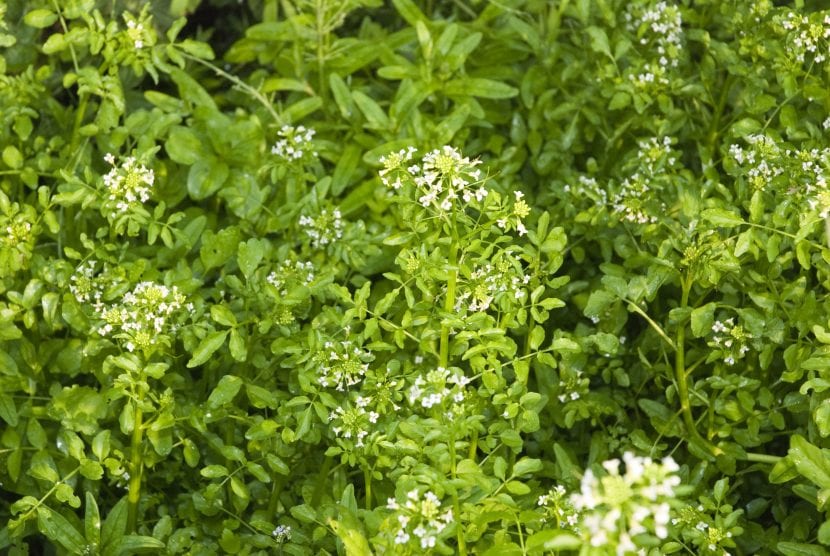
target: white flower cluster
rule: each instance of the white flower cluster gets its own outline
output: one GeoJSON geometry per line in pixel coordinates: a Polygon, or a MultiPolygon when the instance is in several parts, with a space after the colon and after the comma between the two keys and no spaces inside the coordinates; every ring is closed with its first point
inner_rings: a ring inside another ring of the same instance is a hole
{"type": "Polygon", "coordinates": [[[748,149],[733,143],[729,149],[729,154],[738,166],[740,175],[744,176],[750,186],[758,190],[775,190],[776,186],[784,188],[783,194],[805,201],[810,210],[817,210],[822,217],[830,216],[830,191],[828,191],[828,163],[830,163],[830,148],[818,149],[793,149],[780,146],[773,138],[760,134],[754,134],[747,137],[748,149]]]}
{"type": "Polygon", "coordinates": [[[671,521],[671,508],[668,502],[675,497],[675,488],[680,485],[680,478],[676,473],[679,468],[671,457],[666,457],[660,462],[626,452],[621,460],[613,459],[603,462],[605,474],[599,477],[590,469],[586,470],[581,482],[580,492],[571,495],[571,501],[575,509],[581,513],[581,533],[593,547],[615,546],[617,555],[622,556],[638,551],[633,537],[642,534],[652,534],[659,539],[668,538],[668,527],[671,521]],[[619,470],[622,462],[625,467],[624,474],[619,470]]]}
{"type": "Polygon", "coordinates": [[[348,439],[356,439],[356,447],[364,447],[363,441],[369,434],[372,425],[376,424],[380,416],[378,412],[368,409],[372,401],[370,397],[358,396],[353,406],[349,406],[345,409],[338,407],[329,415],[329,421],[333,423],[332,430],[336,436],[348,439]]]}
{"type": "Polygon", "coordinates": [[[581,398],[582,394],[586,393],[589,389],[590,380],[583,376],[582,370],[576,370],[568,369],[563,371],[561,376],[559,386],[561,390],[557,397],[560,403],[566,403],[570,401],[575,401],[581,398]]]}
{"type": "Polygon", "coordinates": [[[416,488],[407,493],[406,499],[402,504],[392,497],[388,499],[387,508],[396,512],[394,519],[397,530],[394,540],[396,545],[406,545],[414,540],[418,547],[423,550],[434,548],[440,535],[453,521],[453,514],[451,509],[442,512],[441,501],[432,491],[427,491],[421,496],[416,488]]]}
{"type": "Polygon", "coordinates": [[[510,216],[515,217],[515,222],[508,217],[499,219],[497,222],[498,226],[504,230],[515,227],[516,231],[520,236],[524,236],[527,232],[523,219],[529,215],[531,210],[529,205],[524,199],[524,194],[520,191],[514,191],[515,199],[513,205],[512,212],[510,216]]]}
{"type": "Polygon", "coordinates": [[[113,337],[125,340],[124,347],[131,352],[137,348],[146,349],[157,344],[160,337],[169,332],[174,332],[176,327],[170,322],[173,316],[184,307],[191,312],[192,304],[185,304],[186,297],[175,286],[171,287],[161,284],[145,281],[137,284],[132,291],[125,293],[121,302],[110,306],[98,305],[98,316],[104,323],[97,331],[102,336],[113,335],[113,337]]]}
{"type": "Polygon", "coordinates": [[[545,494],[538,497],[537,504],[544,512],[544,516],[541,520],[546,523],[553,520],[557,529],[569,529],[579,532],[578,524],[580,516],[578,512],[567,495],[566,489],[559,484],[545,494]]]}
{"type": "Polygon", "coordinates": [[[638,160],[641,166],[648,172],[653,174],[666,166],[670,167],[674,166],[677,160],[674,152],[671,147],[673,140],[668,135],[661,138],[653,137],[647,140],[638,142],[638,160]]]}
{"type": "Polygon", "coordinates": [[[272,531],[272,535],[277,543],[281,544],[285,542],[290,541],[291,537],[291,526],[279,525],[272,531]]]}
{"type": "Polygon", "coordinates": [[[0,237],[0,241],[8,247],[13,249],[20,245],[23,245],[32,242],[32,223],[23,218],[15,218],[8,221],[4,229],[5,233],[0,237]]]}
{"type": "Polygon", "coordinates": [[[127,36],[137,51],[144,47],[145,37],[145,30],[143,24],[132,19],[127,19],[126,23],[127,27],[127,31],[126,32],[127,36]]]}
{"type": "Polygon", "coordinates": [[[272,147],[271,153],[280,157],[288,161],[298,160],[302,158],[307,154],[313,157],[317,157],[318,153],[312,149],[310,149],[312,140],[315,134],[315,130],[301,125],[295,127],[293,126],[285,125],[277,132],[280,137],[272,147]]]}
{"type": "Polygon", "coordinates": [[[276,270],[272,271],[266,278],[266,281],[277,289],[284,297],[288,292],[286,288],[290,284],[302,284],[307,285],[313,282],[315,275],[315,269],[313,264],[309,261],[284,261],[278,265],[276,270]]]}
{"type": "Polygon", "coordinates": [[[574,186],[566,183],[563,187],[564,192],[578,198],[586,198],[592,200],[596,205],[603,206],[608,205],[608,193],[606,188],[600,186],[596,178],[583,175],[578,176],[578,184],[574,186]]]}
{"type": "Polygon", "coordinates": [[[344,227],[340,210],[336,208],[330,211],[327,209],[322,209],[316,217],[301,215],[299,221],[300,226],[311,241],[312,246],[317,249],[324,247],[342,238],[344,227]]]}
{"type": "Polygon", "coordinates": [[[480,185],[482,179],[481,170],[475,167],[480,164],[480,160],[464,157],[455,147],[445,146],[429,152],[422,157],[420,164],[412,163],[416,150],[411,147],[380,158],[381,163],[385,166],[379,172],[381,180],[387,186],[397,190],[407,184],[413,184],[417,190],[418,201],[423,207],[437,209],[443,212],[451,211],[459,199],[468,204],[474,200],[480,203],[488,196],[488,190],[480,185]]]}
{"type": "Polygon", "coordinates": [[[751,134],[746,139],[750,148],[746,149],[737,144],[732,144],[729,149],[729,154],[742,169],[745,173],[749,184],[755,189],[762,190],[766,188],[772,180],[784,174],[784,168],[778,164],[781,154],[781,150],[773,139],[761,134],[751,134]]]}
{"type": "Polygon", "coordinates": [[[104,281],[100,277],[96,277],[96,270],[97,262],[90,259],[80,264],[70,278],[69,290],[80,304],[92,303],[95,309],[101,311],[103,306],[102,297],[105,285],[104,281]]]}
{"type": "Polygon", "coordinates": [[[319,351],[314,358],[315,362],[319,367],[319,382],[322,386],[335,388],[339,391],[346,391],[350,386],[354,386],[362,380],[369,366],[368,362],[372,360],[372,354],[368,351],[355,346],[350,340],[335,342],[329,341],[324,344],[324,349],[319,351]]]}
{"type": "Polygon", "coordinates": [[[682,535],[694,540],[701,554],[708,556],[730,556],[730,554],[722,545],[733,547],[735,545],[732,532],[719,527],[713,523],[710,517],[706,513],[702,505],[695,508],[689,505],[677,511],[677,517],[672,519],[672,524],[682,529],[682,535]]]}
{"type": "Polygon", "coordinates": [[[671,148],[672,140],[669,136],[640,141],[637,156],[637,170],[623,180],[618,191],[611,197],[611,206],[623,219],[639,224],[651,224],[657,221],[656,213],[662,212],[663,206],[656,198],[653,190],[660,187],[667,177],[666,171],[676,164],[677,158],[671,148]]]}
{"type": "Polygon", "coordinates": [[[669,68],[676,68],[683,48],[683,42],[682,19],[680,9],[676,4],[662,1],[645,5],[639,3],[630,3],[625,15],[626,24],[629,31],[640,37],[640,44],[653,49],[653,60],[644,64],[640,71],[629,74],[629,79],[639,85],[645,87],[652,84],[669,85],[667,75],[669,68]]]}
{"type": "Polygon", "coordinates": [[[154,171],[138,163],[135,157],[129,156],[118,166],[114,154],[108,153],[104,158],[106,162],[112,166],[111,170],[102,178],[108,194],[108,200],[114,203],[115,209],[120,212],[126,212],[130,206],[139,203],[143,203],[149,200],[150,190],[154,183],[154,171]]]}
{"type": "Polygon", "coordinates": [[[484,312],[491,308],[493,302],[505,297],[519,302],[527,297],[526,287],[530,281],[530,276],[524,272],[518,259],[505,250],[494,256],[490,262],[477,267],[460,283],[456,297],[455,311],[460,312],[465,309],[472,312],[484,312]]]}
{"type": "Polygon", "coordinates": [[[649,204],[651,187],[647,177],[639,173],[635,173],[624,179],[619,189],[612,199],[612,207],[624,219],[637,224],[647,224],[656,223],[657,219],[650,209],[649,204]]]}
{"type": "Polygon", "coordinates": [[[737,360],[742,358],[750,349],[746,343],[751,337],[743,328],[741,325],[736,325],[733,318],[729,318],[722,321],[718,320],[714,322],[712,328],[713,336],[711,345],[724,353],[724,362],[728,365],[734,365],[737,360]]]}
{"type": "Polygon", "coordinates": [[[463,404],[467,395],[465,387],[472,381],[458,369],[451,370],[442,367],[438,367],[423,375],[419,375],[409,390],[407,396],[410,404],[427,409],[437,408],[444,410],[444,415],[448,418],[464,414],[463,404]]]}
{"type": "Polygon", "coordinates": [[[827,60],[828,52],[828,39],[830,39],[830,15],[818,13],[810,15],[789,11],[779,20],[782,28],[787,33],[788,43],[788,51],[799,63],[804,63],[809,52],[814,62],[820,64],[827,60]]]}

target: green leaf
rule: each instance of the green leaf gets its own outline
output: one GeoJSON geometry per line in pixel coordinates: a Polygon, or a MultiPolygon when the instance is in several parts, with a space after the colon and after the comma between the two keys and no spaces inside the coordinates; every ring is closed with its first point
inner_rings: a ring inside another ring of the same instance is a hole
{"type": "Polygon", "coordinates": [[[269,390],[260,386],[248,383],[250,384],[246,384],[246,393],[249,400],[254,407],[261,409],[267,407],[275,410],[278,406],[279,402],[276,396],[269,390]]]}
{"type": "Polygon", "coordinates": [[[584,315],[589,318],[601,318],[610,305],[618,300],[616,296],[605,290],[595,290],[590,295],[583,311],[584,315]]]}
{"type": "Polygon", "coordinates": [[[64,516],[45,505],[42,505],[37,508],[37,518],[38,530],[51,540],[59,544],[71,553],[76,554],[81,554],[86,544],[83,534],[76,529],[64,516]]]}
{"type": "Polygon", "coordinates": [[[437,144],[449,144],[456,133],[462,129],[469,117],[471,110],[469,104],[462,104],[447,117],[442,120],[435,129],[435,140],[437,144]]]}
{"type": "Polygon", "coordinates": [[[192,358],[187,363],[187,368],[192,368],[204,364],[211,356],[215,352],[223,345],[228,334],[228,329],[221,331],[215,331],[208,334],[200,343],[198,347],[194,350],[192,358]]]}
{"type": "MultiPolygon", "coordinates": [[[[329,75],[329,83],[331,92],[341,114],[345,119],[350,120],[355,111],[355,105],[352,99],[352,94],[342,77],[334,72],[329,75]]],[[[347,145],[347,148],[353,145],[347,145]]]]}
{"type": "Polygon", "coordinates": [[[9,426],[16,427],[18,423],[18,414],[16,406],[11,396],[4,393],[0,393],[0,416],[9,426]]]}
{"type": "Polygon", "coordinates": [[[797,434],[792,436],[790,448],[788,452],[788,457],[791,461],[799,473],[820,488],[825,489],[830,488],[830,457],[826,456],[822,450],[808,442],[805,438],[797,434]]]}
{"type": "Polygon", "coordinates": [[[11,145],[7,145],[2,152],[2,160],[7,166],[13,169],[19,169],[23,166],[24,160],[22,155],[18,149],[11,145]]]}
{"type": "Polygon", "coordinates": [[[331,187],[333,195],[338,195],[343,192],[346,188],[354,179],[355,172],[361,159],[362,151],[358,145],[349,143],[345,147],[339,158],[332,177],[332,183],[331,187]]]}
{"type": "Polygon", "coordinates": [[[352,91],[352,98],[365,117],[368,123],[367,127],[374,129],[388,129],[390,126],[389,118],[376,102],[368,96],[360,91],[352,91]]]}
{"type": "Polygon", "coordinates": [[[85,515],[84,520],[85,538],[88,543],[100,545],[101,539],[101,527],[102,525],[98,506],[94,496],[90,491],[86,491],[85,496],[85,515]]]}
{"type": "MultiPolygon", "coordinates": [[[[228,165],[212,157],[208,157],[204,159],[195,160],[188,173],[187,182],[187,190],[193,200],[202,200],[207,198],[219,191],[228,178],[230,173],[228,165]]],[[[185,156],[181,159],[187,160],[191,159],[185,156]]],[[[182,157],[181,152],[177,156],[182,157]]]]}
{"type": "Polygon", "coordinates": [[[512,473],[514,477],[518,477],[535,473],[541,471],[543,467],[541,460],[533,458],[524,457],[515,463],[513,469],[512,473]]]}
{"type": "Polygon", "coordinates": [[[115,504],[107,515],[102,526],[101,541],[106,552],[114,552],[114,548],[121,540],[126,530],[128,514],[127,499],[125,495],[115,504]]]}
{"type": "Polygon", "coordinates": [[[305,523],[312,523],[316,521],[317,517],[316,511],[312,507],[307,504],[303,504],[301,505],[295,506],[290,509],[290,512],[293,517],[299,521],[305,523]]]}
{"type": "Polygon", "coordinates": [[[830,545],[830,520],[826,520],[819,528],[818,533],[818,538],[819,542],[825,545],[830,545]]]}
{"type": "Polygon", "coordinates": [[[177,47],[191,55],[206,60],[211,60],[215,59],[215,55],[209,44],[191,39],[186,39],[176,44],[177,47]]]}
{"type": "Polygon", "coordinates": [[[733,227],[741,225],[745,223],[741,216],[735,212],[730,210],[713,208],[704,210],[701,215],[707,221],[716,226],[723,227],[733,227]]]}
{"type": "Polygon", "coordinates": [[[425,23],[429,21],[412,0],[392,0],[393,4],[402,17],[411,27],[415,27],[418,22],[425,23]]]}
{"type": "Polygon", "coordinates": [[[215,464],[213,465],[209,465],[205,467],[200,470],[200,475],[206,478],[219,478],[226,477],[229,473],[227,468],[222,465],[215,464]]]}
{"type": "Polygon", "coordinates": [[[501,82],[483,78],[465,78],[448,81],[444,87],[444,93],[449,96],[468,96],[495,99],[501,99],[512,98],[518,94],[518,89],[501,82]]]}
{"type": "Polygon", "coordinates": [[[51,55],[61,51],[67,48],[68,44],[63,33],[54,33],[45,42],[42,47],[43,53],[47,55],[51,55]]]}
{"type": "Polygon", "coordinates": [[[608,57],[613,60],[614,59],[609,46],[608,37],[604,29],[594,26],[590,26],[586,30],[590,38],[591,49],[608,57]]]}
{"type": "Polygon", "coordinates": [[[244,362],[247,358],[248,353],[246,340],[242,333],[236,328],[230,330],[229,350],[233,359],[239,362],[244,362]]]}
{"type": "Polygon", "coordinates": [[[645,398],[638,400],[638,404],[643,411],[648,415],[653,426],[661,434],[671,437],[676,437],[681,435],[681,429],[679,417],[664,405],[657,401],[645,398]]]}
{"type": "Polygon", "coordinates": [[[218,384],[211,393],[207,401],[208,408],[217,408],[232,401],[242,387],[243,383],[242,379],[233,375],[225,375],[220,380],[218,384]]]}
{"type": "Polygon", "coordinates": [[[691,313],[691,329],[694,336],[700,338],[709,334],[714,321],[714,312],[716,307],[715,303],[711,302],[695,309],[691,313]]]}
{"type": "Polygon", "coordinates": [[[26,25],[40,29],[48,27],[55,23],[58,19],[58,15],[49,9],[39,8],[40,9],[35,9],[29,12],[25,15],[23,20],[26,25]]]}
{"type": "Polygon", "coordinates": [[[534,550],[554,551],[563,550],[578,550],[582,545],[582,539],[572,533],[566,531],[553,529],[550,529],[541,531],[530,536],[527,540],[527,551],[534,550]]]}
{"type": "Polygon", "coordinates": [[[166,547],[165,543],[159,540],[149,536],[139,535],[128,535],[121,538],[119,542],[115,545],[114,553],[118,556],[129,556],[135,554],[157,554],[166,547]]]}
{"type": "Polygon", "coordinates": [[[537,350],[544,340],[545,336],[545,329],[541,326],[534,326],[529,336],[529,345],[531,350],[537,350]]]}
{"type": "Polygon", "coordinates": [[[352,555],[356,556],[361,555],[371,556],[373,553],[365,536],[361,531],[354,527],[348,527],[342,522],[330,518],[329,525],[338,537],[343,543],[347,555],[352,555]]]}
{"type": "Polygon", "coordinates": [[[284,118],[290,121],[298,121],[321,108],[323,105],[323,100],[318,96],[313,96],[294,103],[285,110],[283,114],[284,118]]]}
{"type": "MultiPolygon", "coordinates": [[[[203,145],[203,140],[193,131],[185,127],[178,126],[172,129],[165,144],[165,149],[168,155],[175,162],[186,165],[192,165],[199,161],[204,159],[209,156],[203,145]]],[[[188,179],[188,186],[190,189],[190,176],[188,179]]]]}
{"type": "Polygon", "coordinates": [[[180,97],[184,100],[201,109],[209,111],[218,114],[218,108],[212,96],[205,89],[198,80],[184,71],[178,68],[171,68],[169,75],[177,85],[180,97]]]}
{"type": "Polygon", "coordinates": [[[210,310],[211,318],[216,322],[225,326],[231,327],[236,326],[237,322],[236,318],[234,314],[227,305],[221,304],[223,305],[213,305],[210,310]]]}
{"type": "Polygon", "coordinates": [[[819,545],[793,542],[780,542],[775,546],[779,552],[785,556],[827,556],[827,550],[819,545]]]}

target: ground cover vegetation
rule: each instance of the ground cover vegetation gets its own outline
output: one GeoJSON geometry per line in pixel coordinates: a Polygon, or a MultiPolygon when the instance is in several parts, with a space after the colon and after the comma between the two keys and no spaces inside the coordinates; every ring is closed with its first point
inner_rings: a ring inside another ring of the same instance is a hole
{"type": "Polygon", "coordinates": [[[830,188],[830,14],[820,2],[599,0],[249,0],[32,0],[0,3],[0,550],[8,554],[619,554],[826,554],[830,541],[830,188]]]}

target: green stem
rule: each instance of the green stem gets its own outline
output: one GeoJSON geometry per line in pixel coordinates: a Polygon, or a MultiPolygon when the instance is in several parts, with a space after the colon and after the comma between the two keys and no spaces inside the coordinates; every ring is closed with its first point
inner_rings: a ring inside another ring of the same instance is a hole
{"type": "Polygon", "coordinates": [[[64,476],[62,480],[56,482],[29,510],[18,519],[19,523],[24,523],[29,519],[30,519],[40,506],[44,504],[49,497],[56,491],[59,485],[65,483],[80,471],[80,465],[71,472],[64,476]]]}
{"type": "Polygon", "coordinates": [[[751,453],[747,452],[746,455],[746,461],[762,463],[777,464],[783,457],[771,455],[759,453],[751,453]]]}
{"type": "MultiPolygon", "coordinates": [[[[461,519],[461,506],[457,491],[454,487],[452,495],[453,502],[457,525],[457,539],[458,547],[457,554],[460,556],[466,555],[466,545],[464,535],[464,530],[461,519]]],[[[455,436],[451,431],[449,441],[450,461],[450,469],[453,482],[456,478],[456,459],[455,436]]]]}
{"type": "Polygon", "coordinates": [[[80,129],[82,126],[89,100],[89,95],[85,93],[81,93],[80,100],[75,115],[69,153],[73,158],[76,154],[80,138],[80,129]]]}
{"type": "MultiPolygon", "coordinates": [[[[454,311],[456,286],[457,280],[457,266],[458,246],[455,240],[450,247],[449,260],[449,275],[447,283],[447,289],[444,306],[444,311],[449,314],[454,311]]],[[[449,360],[449,337],[450,329],[449,324],[442,324],[440,341],[439,356],[439,366],[446,368],[449,360]]]]}
{"type": "Polygon", "coordinates": [[[637,313],[642,316],[657,333],[662,338],[666,341],[673,350],[677,350],[679,348],[675,344],[662,328],[644,311],[634,302],[629,301],[628,308],[632,311],[637,313]]]}
{"type": "Polygon", "coordinates": [[[478,437],[479,433],[477,429],[472,430],[472,436],[470,440],[469,450],[468,454],[468,458],[473,461],[476,461],[477,451],[477,445],[478,437]]]}
{"type": "Polygon", "coordinates": [[[325,77],[325,56],[327,32],[325,24],[323,10],[318,7],[316,16],[317,22],[317,47],[316,51],[318,70],[318,91],[325,105],[328,89],[325,77]]]}
{"type": "Polygon", "coordinates": [[[143,440],[143,411],[141,407],[141,398],[144,395],[140,395],[139,399],[134,402],[134,418],[131,447],[130,470],[130,475],[128,491],[128,508],[127,531],[131,533],[136,531],[138,512],[138,507],[141,495],[141,486],[143,470],[142,448],[143,440]]]}
{"type": "Polygon", "coordinates": [[[365,506],[367,511],[372,511],[372,471],[367,466],[364,470],[365,496],[365,506]]]}
{"type": "MultiPolygon", "coordinates": [[[[678,396],[680,400],[683,418],[688,434],[711,454],[715,456],[722,455],[723,451],[702,437],[699,433],[692,413],[687,379],[688,375],[685,360],[685,324],[678,326],[675,344],[675,377],[677,384],[678,396]]],[[[688,307],[688,300],[692,282],[684,275],[681,279],[682,294],[680,308],[684,309],[688,307]]]]}
{"type": "Polygon", "coordinates": [[[317,485],[314,490],[312,496],[311,505],[315,507],[319,504],[322,497],[324,484],[328,484],[327,477],[331,469],[333,459],[327,456],[325,458],[318,477],[317,485]]]}
{"type": "Polygon", "coordinates": [[[195,56],[189,54],[183,51],[179,51],[180,56],[205,66],[209,68],[217,74],[230,81],[236,86],[258,101],[269,113],[278,125],[283,125],[284,121],[275,110],[271,102],[258,90],[252,87],[237,77],[223,70],[217,66],[209,62],[195,56]]]}

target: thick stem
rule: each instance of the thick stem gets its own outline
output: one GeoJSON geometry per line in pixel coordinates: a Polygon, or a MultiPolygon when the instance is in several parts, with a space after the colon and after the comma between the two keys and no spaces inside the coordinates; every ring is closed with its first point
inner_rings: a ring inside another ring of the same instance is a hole
{"type": "Polygon", "coordinates": [[[138,507],[141,495],[141,487],[143,471],[142,446],[143,442],[143,412],[141,406],[141,399],[134,401],[134,418],[131,447],[130,470],[130,475],[128,493],[128,508],[127,531],[131,533],[136,531],[138,512],[138,507]]]}
{"type": "Polygon", "coordinates": [[[333,459],[327,456],[324,460],[318,478],[317,485],[312,494],[312,506],[317,506],[322,498],[324,485],[329,484],[328,477],[327,477],[331,469],[333,459]]]}
{"type": "Polygon", "coordinates": [[[477,451],[477,445],[478,437],[479,433],[477,429],[474,429],[470,441],[468,456],[469,460],[476,461],[477,451]]]}
{"type": "MultiPolygon", "coordinates": [[[[698,443],[714,456],[722,455],[723,451],[702,437],[698,431],[691,408],[685,361],[685,324],[678,327],[675,344],[675,377],[677,384],[678,396],[680,400],[683,418],[688,434],[698,443]]],[[[687,277],[681,277],[682,292],[681,297],[681,308],[687,308],[691,284],[687,277]]]]}
{"type": "Polygon", "coordinates": [[[280,495],[285,482],[281,475],[279,478],[274,478],[273,483],[268,505],[268,515],[276,515],[278,508],[280,495]]]}

